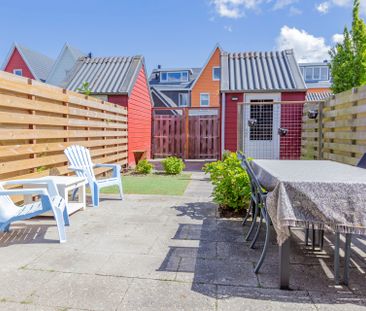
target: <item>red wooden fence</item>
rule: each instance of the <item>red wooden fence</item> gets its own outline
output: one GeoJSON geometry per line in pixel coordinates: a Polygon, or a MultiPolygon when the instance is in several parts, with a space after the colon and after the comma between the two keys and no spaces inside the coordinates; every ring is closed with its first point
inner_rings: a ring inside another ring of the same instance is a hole
{"type": "Polygon", "coordinates": [[[153,130],[152,149],[154,158],[160,158],[170,156],[175,156],[183,158],[196,159],[218,159],[220,154],[220,119],[218,114],[214,115],[189,115],[190,109],[187,108],[179,110],[177,114],[157,114],[153,112],[153,130]]]}

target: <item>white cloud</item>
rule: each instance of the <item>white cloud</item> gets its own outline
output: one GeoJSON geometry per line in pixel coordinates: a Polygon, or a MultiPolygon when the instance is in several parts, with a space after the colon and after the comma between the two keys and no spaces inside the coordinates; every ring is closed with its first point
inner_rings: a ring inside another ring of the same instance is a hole
{"type": "Polygon", "coordinates": [[[342,43],[344,39],[344,35],[342,34],[337,34],[339,33],[335,34],[332,37],[333,44],[334,43],[342,43]]]}
{"type": "Polygon", "coordinates": [[[325,1],[327,2],[320,3],[320,4],[316,6],[317,11],[318,11],[323,14],[324,14],[328,13],[329,9],[329,2],[325,1]]]}
{"type": "Polygon", "coordinates": [[[296,2],[298,2],[298,0],[277,0],[274,5],[273,8],[275,10],[282,9],[296,2]]]}
{"type": "Polygon", "coordinates": [[[303,13],[302,10],[299,9],[299,8],[292,6],[291,6],[289,10],[289,12],[290,16],[294,16],[301,15],[303,13]]]}
{"type": "Polygon", "coordinates": [[[217,13],[222,17],[224,17],[236,19],[241,17],[245,15],[245,10],[249,10],[247,9],[253,10],[257,9],[259,4],[260,4],[264,1],[262,0],[211,0],[211,2],[214,6],[217,13]]]}
{"type": "Polygon", "coordinates": [[[280,34],[276,40],[277,49],[283,50],[284,49],[293,49],[298,62],[320,62],[324,60],[329,58],[328,50],[329,52],[330,48],[325,42],[325,39],[322,37],[316,37],[308,33],[304,30],[299,29],[295,28],[291,28],[285,25],[281,29],[280,34]]]}
{"type": "MultiPolygon", "coordinates": [[[[352,7],[353,3],[353,0],[328,0],[323,2],[322,2],[317,5],[316,4],[316,8],[320,13],[324,14],[328,13],[331,8],[334,7],[352,7]]],[[[366,1],[362,0],[360,2],[360,10],[361,14],[366,15],[366,1]]]]}
{"type": "Polygon", "coordinates": [[[233,30],[232,26],[225,25],[224,28],[226,31],[230,32],[234,31],[233,30]]]}

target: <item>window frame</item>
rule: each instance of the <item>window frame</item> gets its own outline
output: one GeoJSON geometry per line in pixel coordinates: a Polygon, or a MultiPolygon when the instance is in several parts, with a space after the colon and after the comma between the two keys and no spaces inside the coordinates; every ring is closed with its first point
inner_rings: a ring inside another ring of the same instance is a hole
{"type": "Polygon", "coordinates": [[[209,107],[210,105],[210,93],[200,93],[200,107],[209,107]],[[207,96],[207,105],[203,105],[202,102],[202,96],[207,96]]]}
{"type": "Polygon", "coordinates": [[[215,81],[220,81],[221,77],[221,67],[219,66],[216,66],[212,67],[212,80],[215,81]],[[215,78],[215,69],[219,69],[219,78],[215,78]]]}
{"type": "Polygon", "coordinates": [[[18,68],[17,69],[13,69],[13,74],[14,74],[18,76],[23,76],[23,73],[22,69],[18,68]],[[17,72],[20,72],[20,74],[15,73],[17,72]]]}
{"type": "Polygon", "coordinates": [[[178,93],[178,106],[181,107],[189,107],[189,94],[187,93],[178,93]],[[182,101],[181,99],[183,95],[186,96],[187,100],[186,101],[186,105],[182,105],[182,103],[181,105],[182,101]]]}
{"type": "Polygon", "coordinates": [[[188,82],[189,80],[189,74],[187,70],[182,70],[184,71],[164,71],[160,73],[160,82],[163,83],[172,83],[176,82],[177,83],[184,82],[188,82]],[[179,81],[169,81],[169,74],[176,74],[178,73],[180,74],[180,78],[179,81]],[[166,74],[166,79],[162,79],[163,74],[166,74]],[[183,75],[184,72],[186,77],[185,79],[182,79],[183,75]]]}

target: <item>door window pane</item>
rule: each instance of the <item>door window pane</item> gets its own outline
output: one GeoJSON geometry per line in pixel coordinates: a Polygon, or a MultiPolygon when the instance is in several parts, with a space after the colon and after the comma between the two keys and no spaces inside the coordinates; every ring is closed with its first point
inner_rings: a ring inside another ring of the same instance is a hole
{"type": "Polygon", "coordinates": [[[179,96],[179,106],[186,107],[184,106],[188,106],[188,93],[180,93],[179,96]]]}
{"type": "MultiPolygon", "coordinates": [[[[255,141],[269,141],[273,140],[273,104],[260,104],[256,105],[250,104],[250,119],[255,120],[255,125],[250,127],[250,140],[255,141]]],[[[263,102],[269,102],[273,100],[266,100],[263,102]]],[[[256,102],[255,100],[250,102],[256,102]]]]}

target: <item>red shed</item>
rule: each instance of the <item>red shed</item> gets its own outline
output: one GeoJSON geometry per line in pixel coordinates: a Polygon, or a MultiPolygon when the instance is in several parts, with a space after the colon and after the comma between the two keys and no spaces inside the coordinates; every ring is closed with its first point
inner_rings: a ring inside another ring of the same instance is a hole
{"type": "Polygon", "coordinates": [[[40,81],[45,82],[46,79],[54,63],[54,60],[45,55],[20,45],[16,43],[14,43],[9,52],[7,56],[3,65],[2,70],[11,73],[21,76],[40,81]]]}
{"type": "Polygon", "coordinates": [[[299,159],[301,151],[301,130],[303,106],[306,96],[306,87],[304,81],[292,50],[274,52],[222,53],[221,58],[222,73],[221,80],[221,93],[222,127],[221,136],[222,150],[228,150],[232,151],[243,150],[249,157],[268,159],[299,159]],[[298,103],[288,103],[292,101],[298,103]]]}
{"type": "Polygon", "coordinates": [[[141,55],[132,57],[83,57],[78,60],[72,72],[67,88],[71,90],[75,91],[82,86],[83,82],[88,82],[92,95],[99,98],[128,108],[128,164],[131,166],[135,165],[134,151],[145,151],[148,158],[151,156],[151,114],[152,104],[145,66],[144,59],[141,55]]]}

